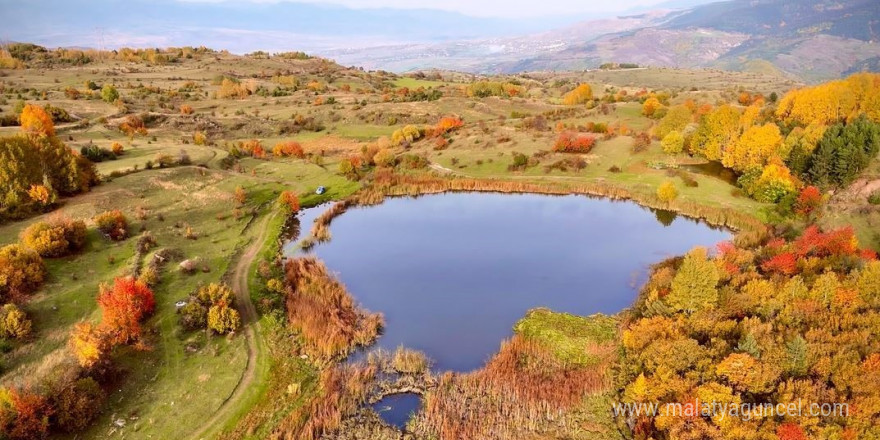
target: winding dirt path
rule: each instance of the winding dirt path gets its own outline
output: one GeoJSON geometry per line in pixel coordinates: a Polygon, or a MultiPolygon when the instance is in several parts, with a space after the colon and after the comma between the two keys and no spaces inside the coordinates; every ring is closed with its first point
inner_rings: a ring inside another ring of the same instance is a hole
{"type": "Polygon", "coordinates": [[[248,283],[248,275],[256,257],[266,239],[268,222],[276,215],[272,213],[253,226],[259,229],[259,235],[245,248],[233,270],[230,282],[236,296],[236,300],[241,317],[244,335],[246,339],[247,353],[247,363],[241,377],[233,390],[211,417],[204,422],[189,438],[195,439],[202,439],[204,434],[219,423],[223,423],[252,383],[256,375],[256,366],[258,361],[257,336],[259,329],[258,315],[251,299],[248,283]]]}

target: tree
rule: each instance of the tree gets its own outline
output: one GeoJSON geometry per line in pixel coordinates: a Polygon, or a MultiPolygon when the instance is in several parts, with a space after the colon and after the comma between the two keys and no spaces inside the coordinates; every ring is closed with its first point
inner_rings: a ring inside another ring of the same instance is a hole
{"type": "Polygon", "coordinates": [[[684,138],[680,132],[675,130],[671,131],[662,138],[661,145],[664,152],[668,154],[677,154],[683,152],[684,142],[684,138]]]}
{"type": "Polygon", "coordinates": [[[658,187],[657,192],[657,196],[662,202],[667,203],[671,202],[678,197],[678,191],[673,182],[671,181],[665,181],[658,187]]]}
{"type": "Polygon", "coordinates": [[[574,133],[566,131],[561,133],[558,137],[552,150],[557,152],[578,153],[585,154],[590,152],[596,143],[595,137],[590,135],[574,133]]]}
{"type": "Polygon", "coordinates": [[[155,307],[153,292],[145,284],[130,277],[121,277],[115,279],[112,287],[102,285],[98,298],[98,303],[102,311],[101,329],[107,332],[110,342],[114,344],[125,344],[139,340],[141,333],[140,323],[152,313],[155,307]]]}
{"type": "Polygon", "coordinates": [[[13,417],[0,417],[3,424],[0,428],[0,437],[7,438],[11,440],[30,440],[48,438],[50,419],[54,411],[45,397],[29,390],[9,389],[8,394],[8,409],[13,417]]]}
{"type": "Polygon", "coordinates": [[[58,426],[61,430],[70,433],[81,431],[89,426],[100,413],[106,395],[97,382],[89,376],[70,383],[64,386],[51,397],[52,405],[55,409],[55,419],[58,426]]]}
{"type": "Polygon", "coordinates": [[[46,274],[45,264],[37,252],[17,244],[13,244],[0,248],[0,303],[4,303],[18,297],[32,293],[42,284],[46,274]]]}
{"type": "Polygon", "coordinates": [[[573,90],[567,93],[563,98],[563,105],[576,105],[583,104],[593,99],[593,93],[590,85],[585,83],[579,85],[573,90]]]}
{"type": "Polygon", "coordinates": [[[374,159],[377,166],[385,167],[389,167],[394,165],[396,161],[395,154],[386,148],[382,148],[375,154],[374,159]]]}
{"type": "Polygon", "coordinates": [[[721,160],[725,148],[733,142],[739,134],[739,126],[740,112],[728,105],[723,105],[711,111],[703,116],[691,143],[691,149],[693,153],[702,155],[708,159],[716,161],[721,160]]]}
{"type": "Polygon", "coordinates": [[[866,168],[872,159],[876,157],[880,148],[880,125],[871,121],[863,115],[848,124],[838,124],[828,128],[819,142],[811,157],[805,174],[809,181],[818,186],[835,186],[840,187],[848,185],[866,168]]]}
{"type": "Polygon", "coordinates": [[[720,277],[715,264],[707,258],[706,248],[696,248],[686,255],[671,284],[671,289],[666,301],[673,309],[690,313],[708,308],[714,307],[718,299],[717,285],[720,277]]]}
{"type": "Polygon", "coordinates": [[[115,103],[119,98],[119,94],[117,90],[113,85],[109,84],[105,84],[101,90],[101,96],[104,101],[108,103],[115,103]]]}
{"type": "Polygon", "coordinates": [[[281,206],[289,213],[294,214],[300,211],[300,204],[299,199],[296,193],[291,191],[283,191],[279,197],[278,201],[281,206]]]}
{"type": "Polygon", "coordinates": [[[661,107],[662,109],[662,105],[659,100],[655,97],[650,97],[643,103],[642,110],[642,114],[648,117],[654,116],[661,107]]]}
{"type": "Polygon", "coordinates": [[[207,326],[207,317],[208,309],[198,301],[190,301],[185,306],[180,309],[180,324],[187,330],[193,330],[202,329],[207,326]]]}
{"type": "Polygon", "coordinates": [[[776,203],[796,190],[798,184],[786,166],[777,158],[772,160],[761,172],[757,180],[749,186],[745,187],[746,191],[758,201],[766,203],[776,203]]]}
{"type": "Polygon", "coordinates": [[[21,129],[26,133],[41,136],[55,136],[55,130],[53,122],[50,116],[42,107],[27,103],[24,107],[20,116],[21,129]]]}
{"type": "Polygon", "coordinates": [[[119,210],[110,210],[97,215],[93,219],[98,229],[98,230],[113,240],[118,241],[123,240],[128,237],[128,226],[127,219],[123,213],[119,210]]]}
{"type": "Polygon", "coordinates": [[[60,257],[82,248],[86,240],[86,224],[82,221],[74,221],[65,217],[57,217],[47,222],[38,222],[31,225],[22,232],[21,237],[22,244],[36,251],[43,257],[60,257]]]}
{"type": "Polygon", "coordinates": [[[691,109],[684,105],[678,105],[670,108],[658,125],[655,134],[659,139],[663,139],[669,134],[674,131],[681,133],[692,122],[693,118],[691,109]]]}
{"type": "Polygon", "coordinates": [[[241,324],[239,313],[234,309],[226,305],[226,303],[222,301],[212,306],[209,310],[207,318],[208,328],[220,334],[224,334],[236,330],[241,324]]]}
{"type": "Polygon", "coordinates": [[[795,206],[795,212],[804,217],[809,217],[816,213],[818,213],[822,206],[823,202],[823,197],[821,192],[816,186],[807,186],[800,191],[795,206]]]}
{"type": "Polygon", "coordinates": [[[25,339],[31,332],[32,324],[25,313],[14,304],[9,303],[0,308],[0,337],[14,339],[25,339]]]}
{"type": "Polygon", "coordinates": [[[780,156],[780,150],[783,140],[778,127],[774,124],[766,124],[762,126],[754,126],[747,129],[737,141],[733,142],[731,146],[723,151],[722,162],[724,166],[740,172],[745,172],[753,168],[762,168],[773,155],[780,156]]]}

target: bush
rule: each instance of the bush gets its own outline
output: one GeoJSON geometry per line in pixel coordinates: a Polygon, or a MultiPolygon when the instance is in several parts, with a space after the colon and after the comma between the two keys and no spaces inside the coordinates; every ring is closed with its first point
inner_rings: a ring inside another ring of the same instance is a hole
{"type": "Polygon", "coordinates": [[[101,90],[101,97],[105,102],[112,103],[116,102],[119,98],[119,94],[116,88],[109,84],[105,84],[101,90]]]}
{"type": "Polygon", "coordinates": [[[86,223],[80,220],[75,221],[64,217],[60,217],[48,222],[38,222],[31,225],[22,232],[21,238],[22,244],[38,252],[41,256],[50,258],[64,256],[79,250],[86,244],[86,223]]]}
{"type": "Polygon", "coordinates": [[[110,151],[116,156],[122,155],[124,151],[124,148],[122,144],[118,142],[113,142],[111,145],[110,151]]]}
{"type": "Polygon", "coordinates": [[[63,387],[51,396],[52,404],[56,411],[55,418],[57,425],[62,431],[70,433],[81,431],[90,425],[99,414],[106,396],[104,392],[96,381],[89,377],[75,381],[63,387]]]}
{"type": "Polygon", "coordinates": [[[678,197],[678,191],[673,182],[671,181],[666,181],[659,186],[657,190],[657,195],[659,199],[663,202],[668,203],[674,200],[678,197]]]}
{"type": "Polygon", "coordinates": [[[116,160],[116,154],[112,151],[108,149],[100,147],[96,145],[90,145],[88,146],[81,147],[80,152],[82,155],[92,162],[98,163],[107,160],[116,160]]]}
{"type": "Polygon", "coordinates": [[[635,154],[645,152],[650,146],[652,141],[650,136],[648,133],[642,132],[635,135],[633,139],[633,143],[631,151],[635,154]]]}
{"type": "Polygon", "coordinates": [[[93,219],[99,231],[100,231],[112,240],[118,241],[123,240],[128,237],[128,223],[126,218],[122,212],[118,210],[112,210],[96,215],[93,219]]]}
{"type": "Polygon", "coordinates": [[[591,151],[595,144],[595,137],[588,135],[569,132],[564,132],[559,135],[552,150],[558,152],[577,153],[587,154],[591,151]]]}
{"type": "Polygon", "coordinates": [[[179,321],[181,325],[184,329],[192,331],[193,330],[204,329],[207,325],[207,314],[208,310],[198,301],[190,301],[177,312],[180,314],[179,321]]]}
{"type": "Polygon", "coordinates": [[[671,131],[662,139],[661,143],[663,151],[668,154],[677,154],[683,152],[684,142],[684,138],[679,131],[671,131]]]}
{"type": "Polygon", "coordinates": [[[25,313],[14,304],[9,303],[0,308],[0,337],[8,339],[22,339],[27,337],[31,332],[32,324],[25,313]]]}
{"type": "Polygon", "coordinates": [[[289,157],[291,156],[299,158],[304,158],[305,154],[302,146],[298,142],[292,141],[288,141],[284,142],[280,142],[275,145],[272,150],[272,154],[277,157],[289,157]]]}
{"type": "Polygon", "coordinates": [[[0,248],[0,303],[4,303],[23,295],[29,294],[36,290],[43,282],[46,274],[45,264],[39,254],[33,250],[17,244],[13,244],[0,248]]]}
{"type": "Polygon", "coordinates": [[[241,322],[239,314],[237,311],[223,303],[216,304],[209,309],[207,319],[209,329],[220,334],[228,333],[234,331],[240,326],[241,322]]]}

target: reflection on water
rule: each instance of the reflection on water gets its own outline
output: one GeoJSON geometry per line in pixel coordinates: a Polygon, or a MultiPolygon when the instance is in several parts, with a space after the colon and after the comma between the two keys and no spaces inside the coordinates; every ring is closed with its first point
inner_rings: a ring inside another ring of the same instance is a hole
{"type": "MultiPolygon", "coordinates": [[[[530,309],[538,306],[581,315],[617,313],[632,303],[650,265],[666,257],[683,254],[696,245],[709,246],[730,238],[730,233],[667,212],[647,210],[635,204],[576,196],[514,195],[485,193],[453,193],[412,198],[393,198],[377,206],[352,209],[332,222],[332,241],[316,246],[311,252],[323,259],[365,308],[385,314],[386,329],[375,345],[392,351],[400,345],[425,352],[434,362],[435,370],[469,371],[480,367],[510,334],[512,326],[530,309]]],[[[302,228],[307,231],[319,211],[305,210],[302,228]]],[[[289,245],[285,249],[291,253],[296,246],[289,245]]]]}

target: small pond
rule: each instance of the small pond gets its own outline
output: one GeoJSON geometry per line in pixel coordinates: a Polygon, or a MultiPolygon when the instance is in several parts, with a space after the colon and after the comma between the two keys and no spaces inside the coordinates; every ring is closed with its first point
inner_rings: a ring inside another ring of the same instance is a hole
{"type": "MultiPolygon", "coordinates": [[[[581,315],[617,313],[632,304],[651,264],[669,256],[683,254],[696,245],[710,247],[732,237],[729,232],[665,211],[653,211],[632,203],[576,196],[516,195],[485,193],[449,193],[412,198],[392,198],[377,206],[351,209],[331,223],[332,240],[310,250],[325,262],[365,308],[385,314],[386,328],[376,346],[391,350],[403,346],[425,352],[434,362],[434,370],[470,371],[480,367],[498,349],[502,340],[511,336],[512,326],[530,309],[538,306],[581,315]]],[[[328,207],[324,206],[302,211],[303,230],[308,232],[315,217],[328,207]]],[[[290,242],[284,251],[289,255],[297,253],[296,243],[290,242]]]]}
{"type": "Polygon", "coordinates": [[[385,397],[372,405],[373,410],[387,423],[398,428],[403,429],[412,416],[421,408],[421,396],[413,393],[402,393],[400,394],[393,394],[385,397]]]}

